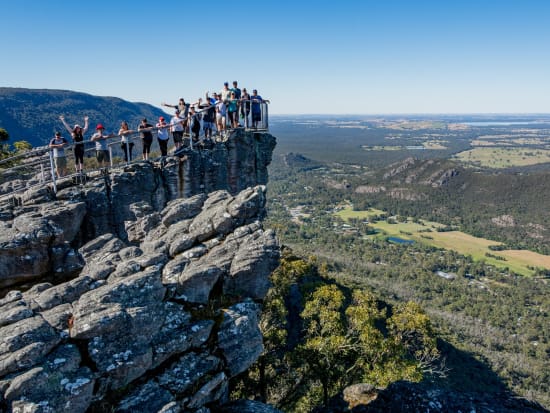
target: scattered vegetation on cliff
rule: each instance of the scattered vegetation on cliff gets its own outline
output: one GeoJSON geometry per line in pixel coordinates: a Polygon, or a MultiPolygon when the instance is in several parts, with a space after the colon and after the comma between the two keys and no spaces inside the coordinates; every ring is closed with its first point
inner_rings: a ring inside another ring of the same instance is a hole
{"type": "Polygon", "coordinates": [[[284,411],[309,412],[317,405],[326,405],[348,385],[360,382],[367,382],[381,387],[399,380],[421,381],[424,375],[445,372],[440,363],[440,355],[436,345],[436,338],[430,320],[417,303],[407,302],[393,307],[379,300],[366,288],[348,288],[322,276],[324,265],[319,266],[313,256],[307,260],[300,259],[287,250],[279,268],[272,276],[273,286],[266,300],[261,323],[264,335],[266,351],[259,361],[236,386],[235,395],[255,396],[281,407],[284,411]]]}

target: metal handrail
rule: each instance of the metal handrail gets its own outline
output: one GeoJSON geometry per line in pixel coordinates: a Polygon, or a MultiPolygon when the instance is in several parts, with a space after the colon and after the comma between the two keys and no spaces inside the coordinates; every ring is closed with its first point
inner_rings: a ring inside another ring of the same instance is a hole
{"type": "MultiPolygon", "coordinates": [[[[52,183],[54,192],[57,192],[57,183],[59,179],[56,175],[52,149],[47,146],[42,146],[0,160],[0,174],[27,168],[34,171],[34,177],[38,177],[38,183],[27,183],[23,186],[6,193],[0,195],[0,201],[10,197],[15,201],[14,194],[48,183],[52,183]],[[8,166],[6,169],[2,166],[34,156],[38,158],[26,164],[8,166]],[[45,164],[49,164],[50,173],[45,173],[45,164]],[[40,171],[35,170],[40,166],[40,171]]],[[[244,126],[240,126],[236,129],[268,131],[268,101],[254,103],[254,99],[242,100],[238,101],[237,113],[239,117],[244,113],[244,117],[239,119],[244,119],[244,126]],[[260,121],[252,122],[252,104],[260,104],[260,121]],[[242,105],[247,103],[251,106],[242,112],[242,105]]],[[[90,152],[95,150],[95,141],[87,140],[77,143],[71,142],[64,146],[64,150],[70,155],[66,156],[70,158],[74,148],[78,145],[83,145],[86,157],[90,158],[90,152]]],[[[110,169],[114,166],[113,146],[122,143],[122,135],[113,135],[106,138],[109,152],[109,158],[110,169]]],[[[211,108],[209,107],[197,108],[194,114],[188,114],[187,120],[199,116],[200,130],[204,130],[203,113],[211,108]]],[[[141,142],[142,131],[137,130],[125,135],[128,143],[141,142]]],[[[139,160],[139,156],[131,160],[128,151],[128,145],[126,145],[127,157],[125,163],[128,164],[139,160]]],[[[230,133],[234,129],[229,121],[229,116],[226,116],[226,130],[230,133]]],[[[194,150],[193,134],[189,132],[189,149],[194,150]]],[[[158,136],[159,127],[153,126],[146,129],[158,136]]],[[[79,172],[75,174],[67,174],[62,179],[82,176],[79,172]]],[[[218,131],[214,120],[213,132],[218,131]]],[[[91,168],[92,172],[99,169],[91,168]]]]}

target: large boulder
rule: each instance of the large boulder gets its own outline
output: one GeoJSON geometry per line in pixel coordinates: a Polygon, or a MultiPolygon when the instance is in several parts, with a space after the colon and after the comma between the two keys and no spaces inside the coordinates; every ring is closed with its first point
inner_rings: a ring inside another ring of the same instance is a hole
{"type": "Polygon", "coordinates": [[[227,401],[230,378],[245,371],[263,351],[262,337],[258,325],[260,305],[269,285],[268,277],[277,264],[279,253],[274,234],[262,228],[261,220],[265,212],[265,186],[254,186],[239,193],[234,189],[257,180],[244,175],[259,167],[255,155],[239,154],[262,140],[239,132],[238,145],[191,152],[184,158],[167,157],[159,163],[138,162],[76,188],[68,179],[59,185],[58,202],[41,204],[51,193],[40,191],[28,192],[24,205],[0,210],[0,283],[17,273],[18,280],[48,277],[32,287],[10,292],[0,299],[0,404],[9,411],[141,411],[206,413],[227,401]]]}
{"type": "Polygon", "coordinates": [[[227,363],[230,376],[232,377],[248,369],[258,358],[263,351],[263,340],[258,321],[259,317],[260,307],[252,301],[247,301],[232,306],[224,311],[223,320],[218,333],[218,342],[221,350],[227,363]],[[246,342],[246,346],[242,345],[246,342]]]}

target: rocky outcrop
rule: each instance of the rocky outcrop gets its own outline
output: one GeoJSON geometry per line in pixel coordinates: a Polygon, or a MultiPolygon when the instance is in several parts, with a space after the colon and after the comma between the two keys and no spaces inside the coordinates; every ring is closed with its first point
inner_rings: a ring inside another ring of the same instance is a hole
{"type": "Polygon", "coordinates": [[[384,192],[386,191],[386,187],[382,186],[364,185],[359,185],[361,186],[357,186],[354,192],[360,194],[375,194],[379,193],[384,192]]]}
{"type": "Polygon", "coordinates": [[[415,165],[415,159],[411,157],[408,158],[395,164],[390,165],[388,168],[389,170],[383,176],[384,179],[387,179],[395,177],[397,175],[402,174],[402,173],[410,168],[415,165]]]}
{"type": "Polygon", "coordinates": [[[455,168],[451,168],[443,171],[438,171],[433,174],[426,180],[426,184],[436,188],[443,186],[448,185],[451,179],[459,175],[459,171],[455,168]]]}
{"type": "MultiPolygon", "coordinates": [[[[0,203],[0,289],[13,285],[48,277],[49,282],[73,277],[82,267],[74,248],[107,233],[112,233],[125,242],[137,242],[138,238],[157,225],[158,212],[173,200],[223,190],[235,195],[246,188],[267,184],[267,167],[270,162],[276,138],[266,133],[257,133],[235,130],[227,141],[216,143],[212,149],[195,150],[184,152],[181,157],[162,158],[156,162],[138,162],[119,168],[113,168],[108,176],[92,180],[83,185],[68,178],[57,181],[57,195],[50,186],[35,186],[19,194],[8,204],[0,203]],[[136,224],[137,220],[145,216],[149,218],[136,224]]],[[[166,220],[173,220],[178,215],[168,215],[166,220]]]]}
{"type": "MultiPolygon", "coordinates": [[[[75,252],[82,264],[78,277],[59,284],[42,283],[25,292],[11,291],[0,302],[0,387],[7,411],[60,411],[68,408],[72,412],[109,408],[115,411],[195,411],[227,401],[229,379],[247,369],[264,350],[258,324],[260,306],[254,301],[263,299],[269,286],[268,277],[278,264],[279,249],[273,232],[264,230],[259,220],[265,211],[265,187],[258,186],[245,190],[234,196],[227,191],[216,191],[208,196],[201,194],[190,198],[173,200],[160,212],[142,216],[130,224],[142,230],[133,232],[133,245],[112,234],[105,234],[90,241],[75,252]],[[156,222],[155,226],[147,227],[150,220],[156,222]]],[[[48,239],[58,237],[71,229],[65,227],[63,231],[51,231],[43,235],[48,239]]],[[[37,219],[56,222],[45,215],[37,215],[37,219]]],[[[35,225],[29,220],[29,232],[35,225]]]]}
{"type": "Polygon", "coordinates": [[[64,204],[57,202],[21,208],[18,215],[11,220],[1,222],[0,241],[0,288],[47,274],[54,276],[70,275],[81,269],[82,265],[70,243],[74,240],[80,229],[80,224],[83,220],[86,213],[86,207],[84,202],[76,202],[68,204],[64,204]]]}
{"type": "Polygon", "coordinates": [[[394,199],[398,199],[402,200],[413,201],[425,200],[428,196],[424,194],[407,188],[394,188],[387,192],[388,196],[394,199]]]}
{"type": "Polygon", "coordinates": [[[59,182],[57,195],[48,187],[30,189],[0,213],[0,287],[21,286],[3,294],[0,300],[0,412],[102,411],[133,412],[216,412],[228,399],[230,379],[246,370],[264,350],[258,323],[262,301],[269,287],[268,277],[278,264],[280,250],[273,232],[264,230],[261,221],[265,213],[266,194],[264,185],[275,139],[268,134],[236,132],[233,138],[211,150],[189,152],[181,158],[171,157],[155,162],[137,162],[80,186],[69,180],[59,182]]]}

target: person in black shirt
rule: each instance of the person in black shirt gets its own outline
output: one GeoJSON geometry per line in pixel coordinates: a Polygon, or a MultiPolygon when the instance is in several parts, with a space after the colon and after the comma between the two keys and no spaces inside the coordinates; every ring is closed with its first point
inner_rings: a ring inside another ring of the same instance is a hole
{"type": "Polygon", "coordinates": [[[147,119],[143,118],[137,130],[141,133],[141,137],[142,141],[143,151],[142,151],[144,161],[149,159],[150,150],[153,139],[152,129],[153,127],[151,124],[147,123],[147,119]]]}
{"type": "Polygon", "coordinates": [[[65,120],[63,115],[58,117],[62,122],[66,129],[71,135],[74,145],[75,167],[77,173],[82,173],[83,169],[85,147],[84,149],[84,135],[88,129],[88,116],[84,116],[84,129],[79,124],[75,124],[72,129],[65,120]]]}

